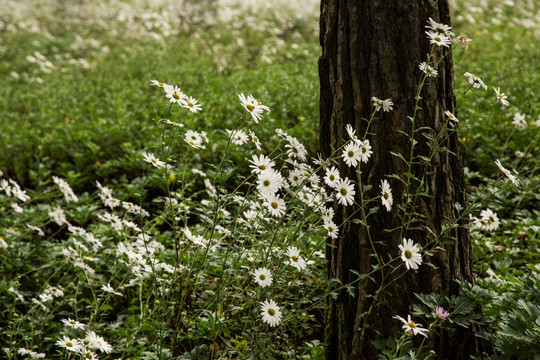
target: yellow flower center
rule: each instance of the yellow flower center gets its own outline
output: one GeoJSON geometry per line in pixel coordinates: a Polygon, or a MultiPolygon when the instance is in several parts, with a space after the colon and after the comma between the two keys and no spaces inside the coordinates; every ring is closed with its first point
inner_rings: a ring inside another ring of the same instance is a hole
{"type": "Polygon", "coordinates": [[[349,151],[347,154],[348,156],[352,158],[354,156],[354,152],[353,151],[349,151]]]}
{"type": "Polygon", "coordinates": [[[161,82],[159,82],[158,85],[159,87],[163,87],[165,85],[161,82]]]}
{"type": "Polygon", "coordinates": [[[179,94],[175,93],[171,96],[177,100],[180,98],[179,94]]]}
{"type": "Polygon", "coordinates": [[[416,328],[416,324],[415,323],[411,321],[412,322],[408,322],[408,325],[412,328],[416,328]]]}
{"type": "Polygon", "coordinates": [[[269,309],[268,310],[268,314],[272,316],[276,315],[275,314],[275,310],[271,308],[269,309]]]}
{"type": "Polygon", "coordinates": [[[73,343],[69,341],[64,344],[68,347],[73,347],[73,343]]]}
{"type": "Polygon", "coordinates": [[[264,281],[266,278],[264,274],[260,274],[259,277],[259,279],[264,281]]]}
{"type": "Polygon", "coordinates": [[[86,358],[89,359],[93,359],[94,357],[92,353],[91,352],[87,352],[86,354],[86,358]]]}
{"type": "Polygon", "coordinates": [[[188,101],[187,104],[188,106],[192,107],[195,105],[190,101],[188,101]]]}
{"type": "Polygon", "coordinates": [[[367,148],[366,147],[362,147],[362,149],[361,147],[362,153],[366,153],[367,152],[367,148]]]}
{"type": "Polygon", "coordinates": [[[277,209],[278,208],[278,204],[276,202],[272,202],[271,205],[272,208],[277,209]]]}
{"type": "Polygon", "coordinates": [[[264,180],[263,183],[263,185],[267,187],[268,186],[270,185],[270,181],[268,180],[264,180]]]}
{"type": "Polygon", "coordinates": [[[333,227],[329,226],[328,228],[328,232],[333,232],[334,231],[333,227]]]}
{"type": "Polygon", "coordinates": [[[333,181],[335,180],[335,177],[332,173],[329,177],[330,180],[333,181]]]}
{"type": "Polygon", "coordinates": [[[292,257],[291,255],[291,259],[295,262],[298,262],[298,257],[294,255],[292,257]]]}
{"type": "Polygon", "coordinates": [[[389,196],[389,195],[386,191],[383,196],[385,200],[388,200],[389,196]]]}
{"type": "Polygon", "coordinates": [[[157,163],[157,160],[154,158],[151,159],[152,163],[157,163]]]}
{"type": "Polygon", "coordinates": [[[254,110],[254,106],[251,104],[247,104],[246,107],[248,111],[252,112],[254,110]]]}
{"type": "Polygon", "coordinates": [[[410,250],[406,250],[405,252],[405,256],[407,259],[411,259],[413,254],[412,253],[410,250]]]}
{"type": "Polygon", "coordinates": [[[69,323],[73,325],[77,324],[76,323],[76,321],[72,320],[70,320],[69,323]]]}
{"type": "Polygon", "coordinates": [[[434,37],[434,40],[438,42],[442,42],[442,40],[439,36],[435,36],[437,37],[434,37]]]}
{"type": "Polygon", "coordinates": [[[262,170],[265,170],[266,168],[266,166],[264,165],[259,165],[258,168],[262,170]]]}
{"type": "Polygon", "coordinates": [[[347,189],[343,188],[341,188],[340,191],[341,195],[345,196],[346,194],[347,196],[347,189]]]}

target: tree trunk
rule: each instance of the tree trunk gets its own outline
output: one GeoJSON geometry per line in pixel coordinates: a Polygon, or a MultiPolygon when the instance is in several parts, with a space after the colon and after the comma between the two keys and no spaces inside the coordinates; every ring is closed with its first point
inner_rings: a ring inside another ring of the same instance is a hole
{"type": "MultiPolygon", "coordinates": [[[[423,263],[417,271],[410,271],[398,279],[389,266],[374,273],[371,280],[367,278],[355,283],[356,297],[343,290],[337,291],[337,298],[329,300],[326,336],[326,359],[376,359],[378,354],[370,342],[375,339],[401,336],[401,323],[391,317],[398,314],[403,317],[412,312],[412,305],[418,302],[412,293],[437,293],[449,296],[462,294],[456,280],[472,281],[471,246],[468,229],[461,225],[443,233],[443,226],[460,218],[455,204],[465,205],[465,183],[457,135],[454,131],[442,144],[451,152],[435,152],[429,166],[415,164],[410,171],[418,179],[424,179],[423,188],[430,196],[417,195],[419,182],[412,179],[407,196],[405,184],[387,175],[396,174],[403,179],[409,170],[408,165],[398,157],[391,155],[390,151],[401,154],[408,160],[412,143],[403,132],[410,135],[414,124],[416,145],[415,154],[430,155],[427,135],[436,136],[445,121],[445,110],[455,113],[452,57],[449,49],[436,48],[432,64],[443,59],[437,67],[438,76],[429,78],[422,90],[414,123],[409,118],[415,110],[417,88],[421,75],[418,65],[426,60],[431,47],[425,33],[428,18],[450,26],[448,0],[391,1],[371,0],[321,0],[320,38],[322,53],[319,62],[320,85],[320,148],[325,156],[330,156],[348,137],[345,126],[350,123],[360,135],[364,134],[368,119],[374,110],[371,98],[392,99],[395,108],[389,112],[377,112],[368,135],[374,153],[367,164],[361,164],[361,175],[354,169],[340,164],[340,174],[372,186],[368,194],[372,197],[380,194],[379,185],[382,179],[388,179],[395,199],[391,212],[381,209],[366,221],[373,243],[369,240],[367,226],[349,221],[340,229],[340,238],[328,241],[327,254],[329,278],[338,278],[344,285],[358,278],[351,270],[363,274],[368,274],[379,261],[373,256],[375,248],[383,263],[400,255],[398,247],[404,236],[424,246],[437,237],[441,250],[436,250],[431,257],[423,256],[423,263]],[[417,213],[400,231],[403,222],[399,215],[407,211],[417,213]],[[379,285],[384,282],[392,284],[382,292],[379,285]]],[[[472,329],[461,329],[429,338],[429,347],[436,352],[439,359],[456,359],[467,358],[476,351],[476,341],[472,329]]],[[[340,224],[358,209],[336,205],[335,223],[340,224]]]]}

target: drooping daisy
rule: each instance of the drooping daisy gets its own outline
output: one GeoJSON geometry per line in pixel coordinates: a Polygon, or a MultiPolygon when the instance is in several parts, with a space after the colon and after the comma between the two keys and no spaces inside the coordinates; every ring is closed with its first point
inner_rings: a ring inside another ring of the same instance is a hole
{"type": "Polygon", "coordinates": [[[107,354],[111,353],[113,349],[111,345],[102,337],[98,335],[94,332],[92,331],[88,331],[84,340],[84,342],[89,349],[94,350],[98,350],[107,354]]]}
{"type": "Polygon", "coordinates": [[[421,62],[423,63],[420,63],[419,68],[427,77],[435,77],[438,75],[438,71],[425,62],[421,62]]]}
{"type": "Polygon", "coordinates": [[[281,189],[284,180],[281,174],[277,171],[273,169],[267,169],[259,173],[258,178],[257,185],[257,189],[263,196],[270,195],[274,194],[281,189]]]}
{"type": "Polygon", "coordinates": [[[287,153],[289,157],[295,157],[305,162],[306,158],[307,151],[304,145],[300,142],[299,142],[297,138],[290,136],[287,139],[289,143],[285,145],[285,148],[288,148],[287,153]]]}
{"type": "Polygon", "coordinates": [[[324,178],[324,182],[329,186],[331,187],[335,187],[340,178],[339,170],[335,167],[331,167],[333,168],[327,168],[326,170],[326,174],[324,178]]]}
{"type": "Polygon", "coordinates": [[[510,171],[503,167],[499,159],[498,158],[495,162],[495,163],[508,179],[510,179],[513,184],[518,187],[520,187],[520,184],[517,179],[510,171]]]}
{"type": "Polygon", "coordinates": [[[45,234],[42,229],[36,226],[30,224],[26,224],[28,228],[36,232],[39,236],[44,237],[45,235],[45,234]]]}
{"type": "Polygon", "coordinates": [[[78,352],[82,350],[83,349],[83,345],[81,343],[79,339],[71,339],[68,337],[64,335],[61,339],[57,340],[55,344],[58,346],[73,352],[78,352]]]}
{"type": "Polygon", "coordinates": [[[347,124],[346,126],[346,130],[350,138],[355,142],[359,142],[361,140],[355,135],[356,130],[354,130],[351,124],[347,124]]]}
{"type": "Polygon", "coordinates": [[[362,162],[367,163],[370,157],[373,152],[371,149],[371,146],[369,140],[366,139],[366,140],[359,142],[359,145],[361,154],[360,158],[362,162]]]}
{"type": "Polygon", "coordinates": [[[389,184],[387,180],[383,179],[380,186],[381,190],[381,197],[382,205],[385,206],[387,211],[391,211],[391,208],[393,203],[393,199],[391,189],[389,184]]]}
{"type": "Polygon", "coordinates": [[[247,112],[251,115],[256,124],[258,121],[262,119],[262,114],[264,110],[263,108],[259,106],[258,102],[250,95],[246,98],[244,94],[238,94],[238,96],[241,102],[241,104],[247,112]]]}
{"type": "Polygon", "coordinates": [[[271,285],[273,281],[273,278],[271,272],[266,268],[262,267],[262,268],[255,269],[253,272],[253,276],[256,283],[263,288],[271,285]]]}
{"type": "Polygon", "coordinates": [[[355,167],[358,165],[358,161],[360,161],[362,155],[360,147],[356,142],[349,142],[344,148],[342,154],[342,156],[345,162],[349,167],[351,166],[355,167]]]}
{"type": "Polygon", "coordinates": [[[307,265],[305,261],[301,256],[300,254],[300,250],[295,247],[291,246],[289,246],[287,250],[287,255],[289,259],[291,265],[298,269],[300,271],[304,270],[305,269],[307,265]]]}
{"type": "Polygon", "coordinates": [[[352,205],[354,201],[354,197],[355,193],[354,186],[347,177],[343,179],[338,180],[335,187],[336,191],[336,196],[338,203],[345,206],[352,205]]]}
{"type": "Polygon", "coordinates": [[[379,111],[381,108],[384,112],[388,112],[392,110],[393,110],[393,105],[394,105],[391,99],[387,99],[383,100],[376,98],[378,97],[373,96],[371,99],[375,108],[375,111],[379,111]]]}
{"type": "Polygon", "coordinates": [[[405,264],[408,270],[411,268],[416,270],[422,262],[422,258],[420,253],[420,249],[418,248],[418,244],[414,244],[412,240],[403,238],[403,244],[398,246],[401,251],[401,257],[405,264]]]}
{"type": "Polygon", "coordinates": [[[78,202],[78,198],[77,197],[68,183],[64,180],[53,175],[52,179],[55,184],[57,184],[60,190],[64,196],[66,202],[78,202]]]}
{"type": "Polygon", "coordinates": [[[184,139],[188,144],[194,148],[199,149],[205,149],[205,146],[203,145],[204,137],[203,139],[203,134],[196,131],[191,130],[187,130],[184,139]]]}
{"type": "Polygon", "coordinates": [[[509,106],[509,102],[505,99],[507,99],[507,96],[503,93],[500,92],[500,88],[494,88],[494,89],[496,96],[497,101],[498,101],[504,106],[509,106]]]}
{"type": "Polygon", "coordinates": [[[61,321],[64,325],[64,326],[75,329],[84,329],[86,325],[70,318],[67,319],[62,319],[61,321]]]}
{"type": "Polygon", "coordinates": [[[323,227],[326,231],[327,229],[327,236],[333,239],[337,238],[339,233],[339,229],[335,223],[331,220],[325,220],[324,223],[323,227]]]}
{"type": "Polygon", "coordinates": [[[155,167],[159,169],[165,167],[166,165],[166,163],[162,161],[161,161],[152,154],[151,153],[143,152],[140,154],[143,155],[145,161],[151,164],[155,167]]]}
{"type": "Polygon", "coordinates": [[[446,109],[445,114],[451,121],[457,122],[456,123],[458,122],[458,118],[453,114],[449,111],[447,110],[446,109]]]}
{"type": "Polygon", "coordinates": [[[450,44],[451,46],[451,39],[447,36],[443,34],[436,32],[430,31],[426,31],[427,36],[430,41],[430,44],[434,44],[440,47],[440,46],[449,47],[450,44]]]}
{"type": "Polygon", "coordinates": [[[67,219],[65,215],[65,213],[62,208],[57,208],[53,210],[48,212],[49,217],[59,226],[61,226],[67,223],[67,219]]]}
{"type": "Polygon", "coordinates": [[[265,200],[263,204],[270,212],[272,216],[279,217],[280,217],[285,214],[286,208],[285,201],[278,196],[280,195],[274,194],[270,194],[265,196],[265,200]]]}
{"type": "Polygon", "coordinates": [[[165,122],[166,124],[178,127],[184,127],[184,124],[176,122],[177,121],[172,121],[168,119],[166,119],[165,122]]]}
{"type": "Polygon", "coordinates": [[[396,314],[393,318],[400,320],[403,324],[402,328],[403,328],[405,332],[411,335],[415,335],[419,334],[424,336],[427,337],[426,333],[428,332],[428,329],[424,328],[422,328],[422,325],[418,323],[413,322],[410,315],[408,315],[408,319],[406,320],[403,318],[397,315],[396,314]]]}
{"type": "Polygon", "coordinates": [[[465,50],[468,50],[468,48],[472,40],[472,39],[467,37],[463,35],[459,35],[457,38],[460,44],[460,45],[465,47],[465,50]]]}
{"type": "Polygon", "coordinates": [[[468,81],[471,86],[476,89],[482,88],[487,91],[487,87],[480,77],[468,72],[467,72],[463,75],[466,76],[468,79],[468,81]]]}
{"type": "Polygon", "coordinates": [[[273,300],[268,301],[267,298],[265,301],[260,303],[261,309],[261,313],[263,321],[268,324],[272,327],[274,327],[280,323],[281,321],[282,314],[279,307],[273,300]]]}
{"type": "Polygon", "coordinates": [[[528,125],[527,121],[525,119],[525,114],[515,113],[517,114],[514,114],[512,123],[519,129],[522,130],[526,129],[528,125]]]}
{"type": "Polygon", "coordinates": [[[333,208],[326,208],[322,213],[321,218],[322,216],[322,220],[326,222],[327,221],[333,221],[334,213],[334,212],[333,208]]]}
{"type": "Polygon", "coordinates": [[[448,37],[450,37],[454,35],[451,31],[451,27],[449,26],[435,21],[430,17],[428,20],[428,25],[426,25],[426,28],[433,31],[437,33],[440,33],[445,35],[448,37]]]}
{"type": "Polygon", "coordinates": [[[14,202],[10,204],[12,208],[15,212],[20,214],[24,212],[24,210],[21,206],[14,202]]]}

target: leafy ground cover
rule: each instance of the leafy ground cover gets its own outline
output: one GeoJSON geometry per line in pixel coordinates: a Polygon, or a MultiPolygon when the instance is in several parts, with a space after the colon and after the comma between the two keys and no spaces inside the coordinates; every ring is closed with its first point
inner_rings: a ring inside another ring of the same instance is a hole
{"type": "MultiPolygon", "coordinates": [[[[300,13],[295,4],[277,0],[264,4],[239,1],[174,5],[166,1],[96,2],[0,1],[1,150],[0,300],[5,305],[0,313],[0,342],[5,358],[43,357],[144,358],[322,358],[325,298],[333,295],[325,276],[324,241],[339,231],[322,205],[331,193],[312,158],[316,158],[318,115],[318,3],[306,0],[300,13]],[[280,170],[267,179],[271,185],[289,183],[281,197],[259,196],[264,190],[263,166],[280,170]],[[202,106],[202,111],[191,112],[187,100],[175,104],[174,89],[160,87],[159,82],[178,86],[202,106]],[[237,94],[253,95],[259,102],[241,102],[237,94]],[[251,118],[261,112],[258,124],[251,118]]],[[[495,345],[494,358],[534,358],[540,338],[539,196],[540,78],[539,68],[540,8],[535,2],[453,2],[454,59],[460,135],[466,160],[477,283],[462,285],[469,296],[466,303],[420,295],[415,315],[427,321],[436,317],[432,310],[444,303],[450,313],[447,326],[466,326],[475,321],[484,324],[483,336],[495,345]],[[465,311],[481,305],[484,318],[467,319],[465,311]],[[497,168],[496,159],[518,179],[517,187],[497,168]],[[508,106],[502,105],[493,88],[507,96],[508,106]],[[463,75],[469,71],[488,85],[485,91],[478,79],[463,75]]],[[[398,351],[388,351],[381,345],[381,358],[408,356],[406,344],[398,351]]]]}

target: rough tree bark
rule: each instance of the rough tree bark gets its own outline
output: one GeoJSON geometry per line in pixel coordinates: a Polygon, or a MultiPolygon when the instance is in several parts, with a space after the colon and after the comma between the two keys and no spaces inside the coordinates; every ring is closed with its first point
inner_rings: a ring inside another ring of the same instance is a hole
{"type": "MultiPolygon", "coordinates": [[[[319,62],[320,86],[320,149],[327,157],[348,138],[345,126],[350,122],[360,135],[364,133],[367,119],[374,110],[370,98],[375,96],[381,99],[392,98],[394,110],[388,113],[378,112],[371,126],[369,138],[374,152],[368,163],[362,164],[360,180],[354,169],[340,164],[341,174],[373,186],[371,195],[379,194],[380,179],[389,179],[394,197],[394,206],[391,212],[381,211],[368,219],[371,233],[376,239],[375,248],[384,261],[399,255],[400,231],[386,231],[400,226],[401,222],[397,215],[405,187],[402,183],[386,176],[393,174],[403,175],[407,170],[406,164],[389,152],[401,153],[408,159],[411,143],[401,131],[411,134],[411,122],[407,117],[413,114],[417,87],[420,76],[419,64],[426,60],[431,47],[425,34],[428,17],[440,23],[451,24],[448,0],[389,1],[373,0],[321,0],[320,37],[322,52],[319,62]]],[[[401,335],[401,322],[392,319],[393,315],[407,316],[416,301],[413,293],[437,293],[450,296],[462,294],[455,279],[472,281],[471,246],[468,229],[460,226],[447,233],[441,246],[445,249],[426,258],[418,271],[410,271],[375,298],[367,295],[375,294],[381,281],[391,281],[393,275],[388,271],[377,273],[375,281],[366,279],[356,283],[356,296],[352,297],[345,290],[339,291],[337,298],[329,301],[326,336],[326,359],[377,359],[377,354],[370,341],[401,335]],[[359,316],[373,307],[369,316],[359,316]]],[[[418,178],[425,177],[430,197],[415,196],[406,206],[419,214],[403,235],[423,245],[433,239],[433,234],[440,234],[443,225],[459,217],[454,204],[465,205],[465,183],[457,134],[453,133],[443,145],[452,151],[436,153],[428,169],[418,164],[411,171],[418,178]]],[[[450,52],[437,68],[439,76],[428,80],[421,94],[415,128],[428,127],[432,130],[419,130],[414,138],[419,142],[415,152],[427,155],[430,151],[423,133],[436,134],[445,120],[444,110],[455,111],[452,58],[450,52]]],[[[358,278],[350,269],[363,274],[368,273],[376,263],[364,226],[349,221],[340,231],[342,236],[335,240],[330,239],[327,254],[329,278],[339,278],[344,285],[358,278]]],[[[477,344],[472,329],[462,329],[452,333],[444,333],[439,337],[430,337],[429,347],[435,351],[439,359],[454,359],[467,358],[476,351],[477,344]]],[[[353,207],[337,206],[335,221],[339,225],[354,212],[353,207]]],[[[443,51],[437,50],[434,62],[440,61],[443,51]]],[[[413,181],[411,191],[415,194],[418,183],[413,181]]]]}

